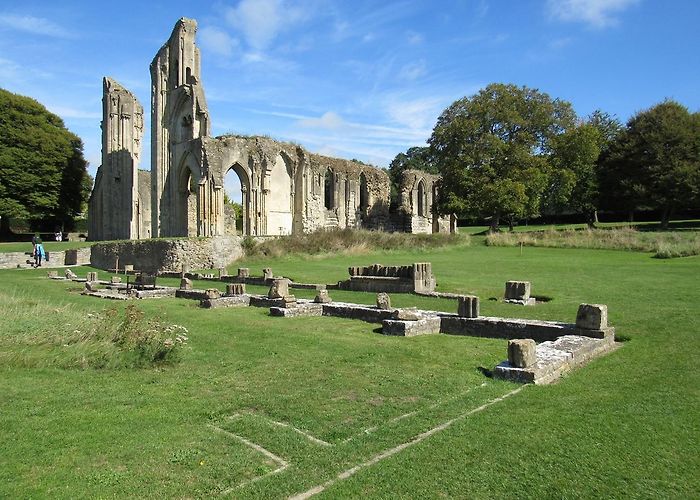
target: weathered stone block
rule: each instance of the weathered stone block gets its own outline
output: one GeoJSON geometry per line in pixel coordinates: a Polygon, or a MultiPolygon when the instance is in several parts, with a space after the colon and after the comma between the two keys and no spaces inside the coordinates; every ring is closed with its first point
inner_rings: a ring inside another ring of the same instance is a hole
{"type": "Polygon", "coordinates": [[[581,329],[594,330],[601,330],[608,327],[608,322],[607,305],[597,304],[581,304],[578,309],[576,320],[576,327],[581,329]]]}
{"type": "Polygon", "coordinates": [[[238,271],[237,276],[240,278],[246,278],[250,277],[250,269],[248,268],[238,268],[238,271]]]}
{"type": "Polygon", "coordinates": [[[65,272],[65,277],[68,279],[76,279],[77,277],[77,275],[70,269],[66,269],[65,272]]]}
{"type": "Polygon", "coordinates": [[[377,308],[382,309],[391,309],[391,302],[389,294],[382,292],[377,294],[376,299],[376,304],[377,308]]]}
{"type": "Polygon", "coordinates": [[[124,273],[130,273],[134,271],[134,265],[132,264],[125,264],[124,267],[124,273]]]}
{"type": "Polygon", "coordinates": [[[245,294],[245,284],[241,283],[231,283],[226,285],[226,295],[230,296],[237,295],[241,295],[245,294]]]}
{"type": "Polygon", "coordinates": [[[47,277],[50,278],[57,278],[58,276],[58,272],[56,271],[48,271],[47,273],[47,277]]]}
{"type": "Polygon", "coordinates": [[[392,319],[396,320],[405,321],[417,321],[421,319],[421,317],[415,309],[396,309],[392,314],[392,319]]]}
{"type": "Polygon", "coordinates": [[[212,288],[210,289],[205,290],[205,295],[206,299],[217,299],[221,297],[221,291],[217,289],[212,288]]]}
{"type": "Polygon", "coordinates": [[[122,281],[121,277],[114,276],[110,278],[110,282],[113,284],[120,284],[122,281]]]}
{"type": "Polygon", "coordinates": [[[272,268],[264,268],[263,271],[263,275],[264,279],[273,279],[274,277],[273,273],[271,269],[272,268]]]}
{"type": "Polygon", "coordinates": [[[222,277],[227,275],[227,273],[226,268],[222,267],[221,266],[218,270],[218,278],[221,279],[222,277]]]}
{"type": "Polygon", "coordinates": [[[467,295],[458,297],[458,314],[460,317],[473,318],[478,318],[480,311],[480,304],[478,296],[467,295]]]}
{"type": "Polygon", "coordinates": [[[180,289],[183,290],[192,290],[192,281],[188,278],[182,278],[180,281],[180,289]]]}
{"type": "Polygon", "coordinates": [[[315,304],[316,303],[328,303],[332,302],[332,300],[329,294],[327,289],[319,289],[314,299],[315,304]]]}
{"type": "Polygon", "coordinates": [[[282,298],[289,295],[289,280],[285,278],[281,278],[279,279],[274,279],[268,293],[268,298],[273,299],[282,298]]]}
{"type": "Polygon", "coordinates": [[[527,301],[530,299],[531,287],[531,283],[526,281],[507,281],[505,288],[505,299],[508,300],[527,301]]]}
{"type": "Polygon", "coordinates": [[[524,368],[534,365],[536,362],[536,344],[534,340],[530,339],[515,339],[508,342],[508,361],[513,367],[524,368]]]}
{"type": "Polygon", "coordinates": [[[97,284],[96,282],[86,281],[84,284],[84,288],[86,292],[93,292],[97,291],[97,284]]]}
{"type": "Polygon", "coordinates": [[[87,275],[87,281],[90,282],[94,282],[98,281],[98,273],[96,272],[88,272],[87,275]]]}
{"type": "Polygon", "coordinates": [[[296,296],[292,295],[287,295],[283,297],[282,298],[281,302],[281,307],[286,308],[292,308],[297,306],[296,296]]]}

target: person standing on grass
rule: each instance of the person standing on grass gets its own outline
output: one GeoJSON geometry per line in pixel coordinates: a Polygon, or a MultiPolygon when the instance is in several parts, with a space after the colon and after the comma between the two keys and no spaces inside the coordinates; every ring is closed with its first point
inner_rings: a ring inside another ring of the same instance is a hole
{"type": "Polygon", "coordinates": [[[41,267],[42,260],[45,256],[45,252],[41,238],[37,234],[33,239],[34,249],[35,267],[41,267]]]}

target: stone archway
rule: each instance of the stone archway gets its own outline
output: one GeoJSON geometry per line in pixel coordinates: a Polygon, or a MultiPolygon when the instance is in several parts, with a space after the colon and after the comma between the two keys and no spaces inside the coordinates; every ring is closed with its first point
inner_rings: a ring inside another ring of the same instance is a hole
{"type": "Polygon", "coordinates": [[[251,215],[253,212],[251,204],[251,183],[249,173],[240,163],[236,162],[226,169],[225,176],[229,175],[231,171],[237,176],[240,184],[241,192],[242,220],[242,225],[241,230],[243,235],[252,235],[253,233],[252,229],[254,225],[252,222],[251,215]]]}
{"type": "Polygon", "coordinates": [[[186,154],[181,163],[178,179],[176,194],[177,199],[176,216],[174,236],[201,236],[199,210],[199,198],[200,170],[198,165],[191,154],[186,154]]]}
{"type": "Polygon", "coordinates": [[[269,179],[269,191],[266,202],[267,212],[267,235],[278,235],[291,234],[293,225],[293,193],[292,172],[289,164],[280,153],[275,158],[272,168],[268,171],[269,179]]]}

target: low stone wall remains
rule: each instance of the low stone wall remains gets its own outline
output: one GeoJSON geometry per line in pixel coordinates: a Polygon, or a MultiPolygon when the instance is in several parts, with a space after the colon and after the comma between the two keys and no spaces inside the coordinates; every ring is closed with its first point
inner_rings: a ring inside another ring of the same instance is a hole
{"type": "Polygon", "coordinates": [[[237,236],[224,236],[209,238],[157,239],[124,241],[103,243],[98,243],[92,246],[90,265],[102,269],[115,269],[117,262],[119,269],[123,269],[125,265],[132,265],[135,270],[150,272],[179,272],[183,270],[198,269],[215,269],[227,266],[242,257],[244,253],[241,244],[242,238],[237,236]]]}
{"type": "MultiPolygon", "coordinates": [[[[42,268],[54,268],[75,265],[89,265],[91,260],[91,252],[89,247],[77,249],[71,249],[63,251],[56,251],[48,252],[48,259],[42,261],[42,268]]],[[[31,266],[28,262],[35,262],[30,251],[26,252],[16,252],[0,253],[0,269],[26,268],[31,266]]],[[[31,248],[31,244],[28,244],[28,248],[31,248]]]]}

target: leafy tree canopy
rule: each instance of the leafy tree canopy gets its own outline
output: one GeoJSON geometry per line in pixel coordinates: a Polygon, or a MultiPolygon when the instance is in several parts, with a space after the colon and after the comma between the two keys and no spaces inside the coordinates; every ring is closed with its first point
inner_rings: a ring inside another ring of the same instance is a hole
{"type": "Polygon", "coordinates": [[[663,210],[662,225],[666,226],[673,211],[682,208],[692,208],[700,205],[700,113],[691,114],[686,107],[672,100],[668,100],[639,113],[630,119],[625,130],[616,138],[601,158],[601,176],[604,189],[603,199],[609,208],[624,208],[631,210],[638,208],[650,208],[663,210]]]}
{"type": "Polygon", "coordinates": [[[548,156],[553,152],[553,139],[574,126],[576,117],[570,104],[534,89],[507,84],[491,84],[472,97],[465,97],[453,103],[440,116],[429,141],[431,154],[443,178],[439,207],[440,212],[466,214],[492,217],[492,229],[496,229],[500,218],[535,216],[539,214],[544,193],[550,184],[551,168],[548,156]]]}
{"type": "Polygon", "coordinates": [[[88,197],[91,186],[90,178],[87,173],[87,163],[83,157],[83,143],[77,136],[66,129],[62,120],[33,99],[0,89],[0,214],[3,231],[9,230],[9,217],[18,217],[38,221],[50,220],[56,223],[70,222],[81,212],[88,197]]]}

